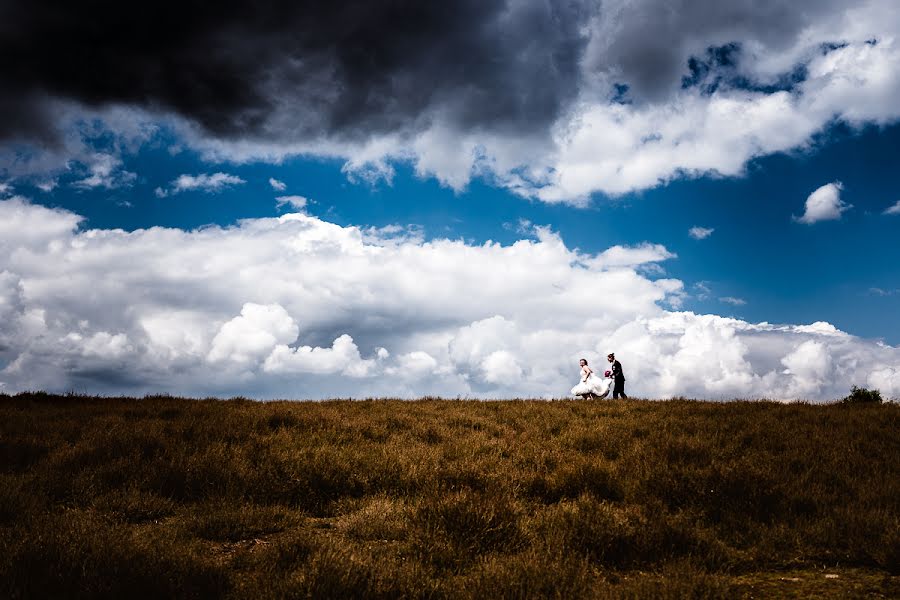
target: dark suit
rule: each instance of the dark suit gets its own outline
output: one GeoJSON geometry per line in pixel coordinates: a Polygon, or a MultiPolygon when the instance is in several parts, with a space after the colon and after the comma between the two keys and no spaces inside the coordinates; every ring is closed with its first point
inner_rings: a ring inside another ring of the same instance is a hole
{"type": "Polygon", "coordinates": [[[621,364],[617,359],[612,362],[612,376],[614,380],[613,394],[613,398],[616,399],[620,397],[627,398],[625,391],[625,379],[621,364]]]}

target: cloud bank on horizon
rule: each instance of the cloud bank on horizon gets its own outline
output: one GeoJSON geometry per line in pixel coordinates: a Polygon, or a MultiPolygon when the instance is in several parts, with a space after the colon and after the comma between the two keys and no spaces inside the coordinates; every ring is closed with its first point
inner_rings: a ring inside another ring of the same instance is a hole
{"type": "Polygon", "coordinates": [[[651,397],[833,399],[845,395],[852,384],[874,387],[890,398],[900,395],[900,349],[853,336],[820,321],[807,325],[774,325],[677,310],[686,291],[681,281],[663,276],[659,262],[678,259],[661,245],[616,246],[592,255],[571,249],[555,232],[539,227],[512,245],[441,239],[428,242],[401,227],[371,230],[340,226],[300,213],[190,231],[157,227],[137,231],[79,229],[80,216],[13,197],[0,202],[0,392],[36,389],[117,394],[172,393],[197,396],[242,394],[259,398],[301,398],[431,395],[493,397],[562,396],[577,377],[579,357],[601,367],[606,354],[613,349],[625,364],[630,394],[651,397]]]}
{"type": "Polygon", "coordinates": [[[583,203],[595,192],[613,195],[649,188],[679,177],[707,174],[740,175],[750,158],[803,147],[835,120],[854,125],[890,123],[900,118],[900,39],[900,6],[891,0],[841,1],[705,1],[617,0],[564,2],[537,0],[459,0],[449,3],[384,2],[258,3],[234,0],[210,6],[158,1],[140,11],[109,0],[92,3],[92,8],[41,1],[3,3],[0,12],[0,106],[7,117],[0,124],[1,166],[11,177],[51,173],[77,159],[92,173],[85,180],[103,185],[103,168],[116,158],[90,152],[81,139],[107,130],[120,138],[119,149],[146,142],[160,126],[173,127],[184,142],[217,161],[276,160],[296,154],[342,158],[348,176],[365,179],[391,178],[395,161],[410,161],[419,173],[460,189],[474,177],[485,177],[524,196],[551,202],[583,203]]]}

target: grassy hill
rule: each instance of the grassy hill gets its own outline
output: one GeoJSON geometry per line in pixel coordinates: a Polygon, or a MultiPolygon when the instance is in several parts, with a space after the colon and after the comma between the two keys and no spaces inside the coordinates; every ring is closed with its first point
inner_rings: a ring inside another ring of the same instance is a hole
{"type": "Polygon", "coordinates": [[[0,394],[0,597],[409,597],[413,598],[642,597],[900,597],[900,406],[625,401],[352,401],[260,403],[244,400],[127,399],[0,394]]]}

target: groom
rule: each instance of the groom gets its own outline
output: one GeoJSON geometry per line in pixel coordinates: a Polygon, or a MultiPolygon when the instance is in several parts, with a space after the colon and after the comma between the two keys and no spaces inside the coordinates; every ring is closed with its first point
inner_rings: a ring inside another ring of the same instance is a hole
{"type": "Polygon", "coordinates": [[[621,395],[622,398],[627,398],[624,389],[625,379],[620,362],[615,359],[614,352],[607,355],[608,360],[612,365],[612,376],[614,380],[613,399],[617,399],[621,395]]]}

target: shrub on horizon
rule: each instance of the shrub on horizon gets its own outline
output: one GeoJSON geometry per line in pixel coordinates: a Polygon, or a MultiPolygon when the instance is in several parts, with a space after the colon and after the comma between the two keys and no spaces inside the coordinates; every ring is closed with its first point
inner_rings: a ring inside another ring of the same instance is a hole
{"type": "Polygon", "coordinates": [[[851,393],[846,397],[841,400],[841,402],[846,404],[869,403],[882,403],[883,399],[879,390],[870,390],[866,388],[861,388],[854,385],[851,389],[851,393]]]}

